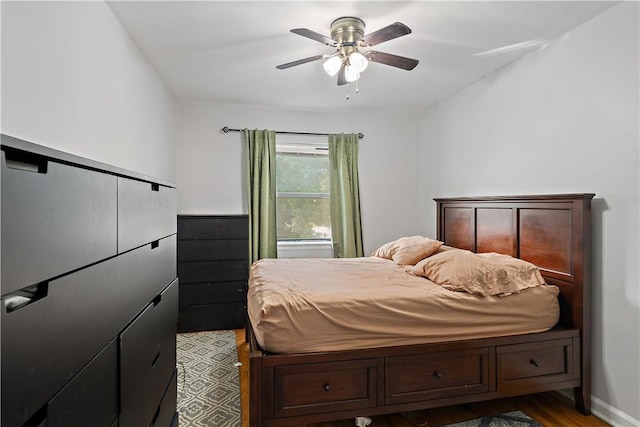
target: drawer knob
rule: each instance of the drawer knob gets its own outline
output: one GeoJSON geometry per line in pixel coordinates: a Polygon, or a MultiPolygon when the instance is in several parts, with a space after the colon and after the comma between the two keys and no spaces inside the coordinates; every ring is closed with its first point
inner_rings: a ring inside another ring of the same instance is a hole
{"type": "Polygon", "coordinates": [[[437,371],[435,371],[434,374],[435,377],[439,379],[440,379],[444,376],[443,375],[441,372],[437,371]]]}
{"type": "Polygon", "coordinates": [[[325,392],[329,392],[330,390],[330,385],[328,384],[324,384],[324,390],[325,392]]]}
{"type": "Polygon", "coordinates": [[[532,363],[535,367],[539,367],[539,362],[537,360],[533,359],[531,359],[530,362],[531,365],[532,363]]]}

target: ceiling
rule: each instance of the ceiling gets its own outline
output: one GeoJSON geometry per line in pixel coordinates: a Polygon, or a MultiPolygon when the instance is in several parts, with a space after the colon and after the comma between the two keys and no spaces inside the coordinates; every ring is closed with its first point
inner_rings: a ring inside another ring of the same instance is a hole
{"type": "Polygon", "coordinates": [[[473,54],[536,39],[562,44],[570,30],[612,6],[617,2],[573,1],[339,1],[116,1],[107,3],[170,90],[178,99],[243,103],[301,109],[412,111],[420,110],[457,91],[544,45],[480,56],[473,54]],[[278,71],[276,65],[315,55],[332,53],[334,49],[288,31],[293,28],[307,28],[328,37],[331,21],[342,16],[358,16],[366,22],[365,35],[397,21],[410,27],[413,33],[375,46],[376,50],[417,59],[421,62],[414,70],[408,71],[373,62],[361,76],[357,95],[353,85],[340,86],[324,72],[321,60],[278,71]]]}

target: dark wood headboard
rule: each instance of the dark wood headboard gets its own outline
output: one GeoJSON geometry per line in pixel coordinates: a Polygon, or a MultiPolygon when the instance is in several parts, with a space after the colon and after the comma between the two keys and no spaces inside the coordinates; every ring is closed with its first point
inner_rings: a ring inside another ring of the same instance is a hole
{"type": "MultiPolygon", "coordinates": [[[[507,254],[537,264],[547,282],[560,288],[559,302],[561,311],[559,326],[580,329],[583,373],[590,371],[590,290],[591,268],[591,201],[593,193],[575,194],[446,198],[436,198],[437,206],[437,238],[448,245],[477,252],[495,252],[507,254]]],[[[582,375],[587,382],[590,375],[582,375]]]]}

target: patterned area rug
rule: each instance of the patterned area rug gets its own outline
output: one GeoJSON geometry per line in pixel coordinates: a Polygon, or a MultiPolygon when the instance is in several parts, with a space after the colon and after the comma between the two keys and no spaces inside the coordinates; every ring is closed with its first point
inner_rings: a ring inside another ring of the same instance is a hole
{"type": "Polygon", "coordinates": [[[178,403],[179,423],[180,427],[239,427],[241,423],[240,387],[239,382],[239,368],[234,365],[238,360],[234,331],[207,331],[191,333],[177,334],[178,403]]]}
{"type": "Polygon", "coordinates": [[[468,421],[448,425],[443,427],[533,427],[531,426],[542,427],[540,423],[520,411],[515,411],[492,416],[488,416],[468,421]]]}

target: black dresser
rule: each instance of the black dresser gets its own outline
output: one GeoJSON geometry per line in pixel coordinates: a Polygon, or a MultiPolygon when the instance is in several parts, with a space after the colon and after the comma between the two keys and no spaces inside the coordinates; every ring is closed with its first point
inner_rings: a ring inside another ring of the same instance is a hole
{"type": "Polygon", "coordinates": [[[176,336],[178,312],[178,287],[176,271],[176,191],[173,185],[144,176],[2,135],[1,182],[1,374],[2,426],[118,427],[177,426],[176,399],[176,336]]]}
{"type": "Polygon", "coordinates": [[[180,278],[180,303],[178,331],[183,332],[223,329],[234,329],[243,328],[246,322],[246,303],[249,266],[248,253],[248,215],[178,215],[178,274],[180,278]]]}

